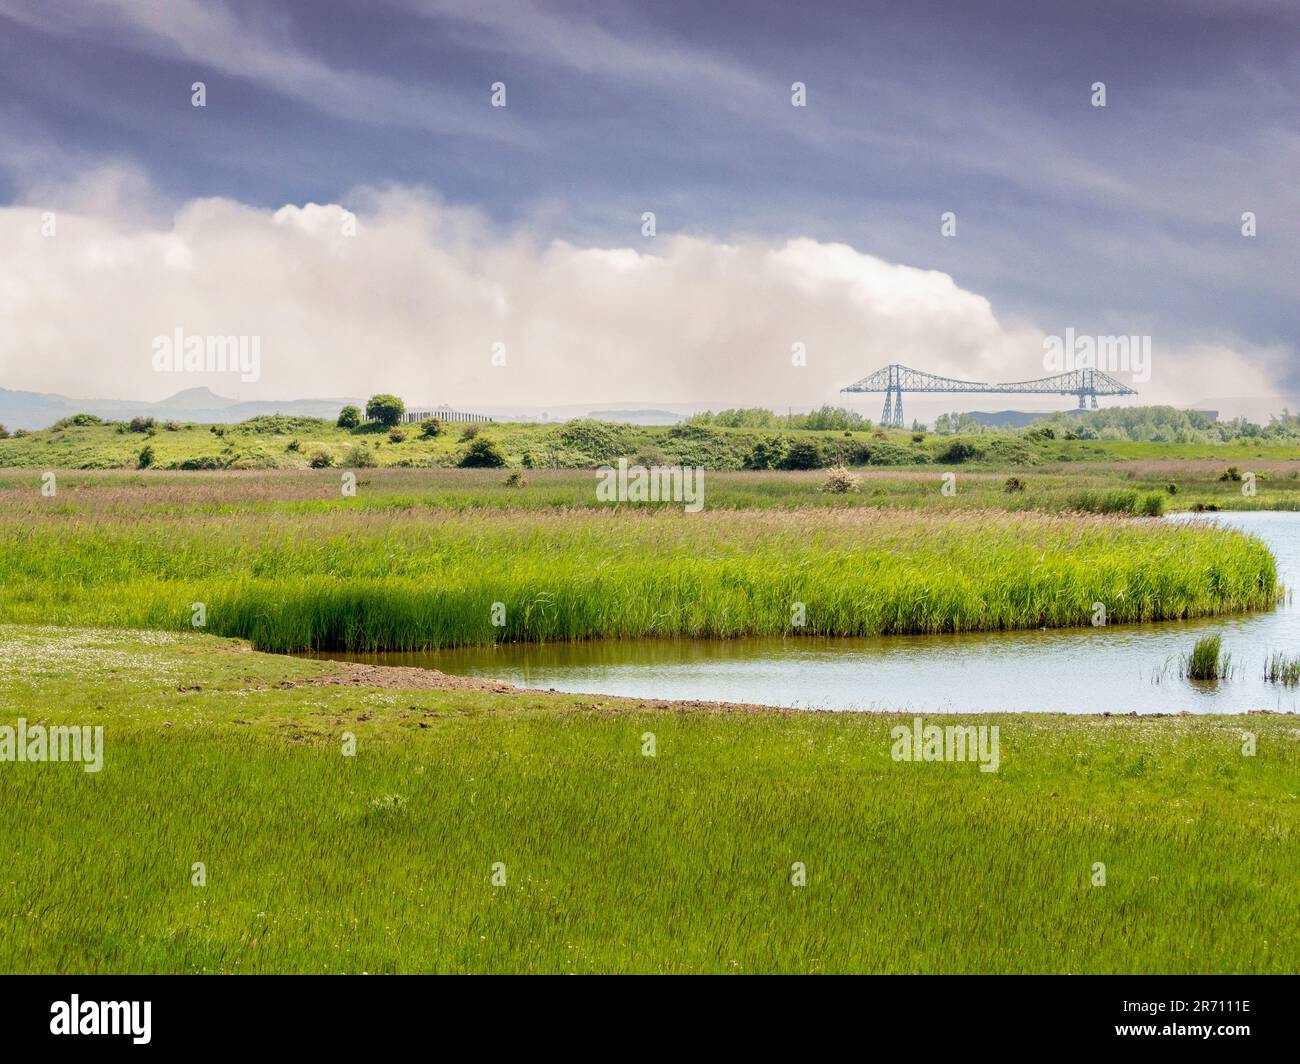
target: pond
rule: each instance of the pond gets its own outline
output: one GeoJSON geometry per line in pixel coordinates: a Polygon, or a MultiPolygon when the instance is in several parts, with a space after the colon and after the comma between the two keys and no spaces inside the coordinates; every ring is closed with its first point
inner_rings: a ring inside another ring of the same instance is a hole
{"type": "MultiPolygon", "coordinates": [[[[719,641],[667,640],[609,641],[563,644],[509,644],[414,653],[329,655],[351,660],[429,667],[456,674],[495,678],[521,687],[634,697],[739,702],[824,710],[965,711],[1139,712],[1241,713],[1251,709],[1300,710],[1300,691],[1264,681],[1265,660],[1276,650],[1300,655],[1300,612],[1288,598],[1273,611],[1198,621],[1062,630],[882,638],[760,638],[719,641]],[[1218,632],[1233,660],[1232,678],[1215,684],[1193,684],[1178,677],[1178,660],[1200,635],[1218,632]]],[[[1300,583],[1300,513],[1246,512],[1209,515],[1175,515],[1169,520],[1211,520],[1255,534],[1272,549],[1284,586],[1300,583]]]]}

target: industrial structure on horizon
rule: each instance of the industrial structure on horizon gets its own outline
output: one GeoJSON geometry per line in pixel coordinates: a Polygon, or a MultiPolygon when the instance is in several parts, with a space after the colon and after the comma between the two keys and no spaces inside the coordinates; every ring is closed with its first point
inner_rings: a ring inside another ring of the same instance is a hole
{"type": "Polygon", "coordinates": [[[843,389],[841,393],[882,392],[886,395],[880,425],[898,427],[904,426],[902,402],[903,392],[927,393],[982,393],[1005,394],[1072,395],[1078,397],[1078,410],[1086,410],[1090,398],[1092,410],[1098,408],[1097,396],[1136,395],[1135,391],[1104,372],[1089,367],[1031,380],[1002,383],[975,382],[939,376],[893,362],[843,389]]]}

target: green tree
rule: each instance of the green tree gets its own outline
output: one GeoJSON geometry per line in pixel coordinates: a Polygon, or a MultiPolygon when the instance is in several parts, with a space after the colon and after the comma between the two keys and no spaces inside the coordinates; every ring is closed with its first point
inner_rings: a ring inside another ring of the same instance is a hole
{"type": "Polygon", "coordinates": [[[459,466],[467,468],[496,468],[503,467],[506,463],[505,458],[493,440],[483,437],[479,437],[471,441],[459,461],[459,466]]]}
{"type": "Polygon", "coordinates": [[[399,398],[389,394],[376,394],[369,399],[366,406],[366,417],[375,421],[386,426],[398,425],[405,410],[404,402],[399,398]]]}
{"type": "Polygon", "coordinates": [[[361,422],[361,411],[356,405],[347,405],[340,412],[336,423],[339,428],[352,429],[358,427],[361,422]]]}

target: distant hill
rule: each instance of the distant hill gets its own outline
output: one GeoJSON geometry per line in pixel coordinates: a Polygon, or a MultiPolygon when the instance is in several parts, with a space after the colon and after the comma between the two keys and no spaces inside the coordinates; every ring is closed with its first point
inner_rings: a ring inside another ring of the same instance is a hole
{"type": "Polygon", "coordinates": [[[47,427],[61,418],[84,412],[115,420],[127,420],[136,416],[149,416],[161,421],[174,420],[203,423],[238,422],[255,416],[278,413],[289,415],[335,418],[342,407],[350,403],[364,407],[364,399],[319,399],[239,401],[217,395],[204,386],[184,390],[160,401],[92,399],[70,399],[61,395],[0,389],[0,423],[11,429],[35,429],[47,427]]]}
{"type": "Polygon", "coordinates": [[[643,410],[592,410],[587,416],[592,419],[618,423],[625,423],[637,425],[673,425],[686,421],[686,415],[655,409],[643,410]]]}
{"type": "MultiPolygon", "coordinates": [[[[1054,416],[1052,412],[1038,411],[1019,411],[1009,410],[997,412],[969,412],[969,416],[982,425],[997,428],[1009,427],[1014,428],[1023,428],[1042,418],[1054,416]]],[[[1202,413],[1211,420],[1218,420],[1218,410],[1199,409],[1193,412],[1202,413]]],[[[1060,412],[1066,415],[1078,415],[1086,412],[1073,407],[1060,412]]]]}

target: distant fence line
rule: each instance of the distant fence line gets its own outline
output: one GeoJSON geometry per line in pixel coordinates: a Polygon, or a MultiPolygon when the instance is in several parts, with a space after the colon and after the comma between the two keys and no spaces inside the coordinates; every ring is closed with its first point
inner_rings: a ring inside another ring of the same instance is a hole
{"type": "Polygon", "coordinates": [[[490,423],[493,419],[487,415],[457,411],[445,407],[436,409],[414,410],[406,410],[401,417],[401,423],[411,423],[420,422],[429,417],[435,417],[442,421],[450,423],[490,423]]]}

